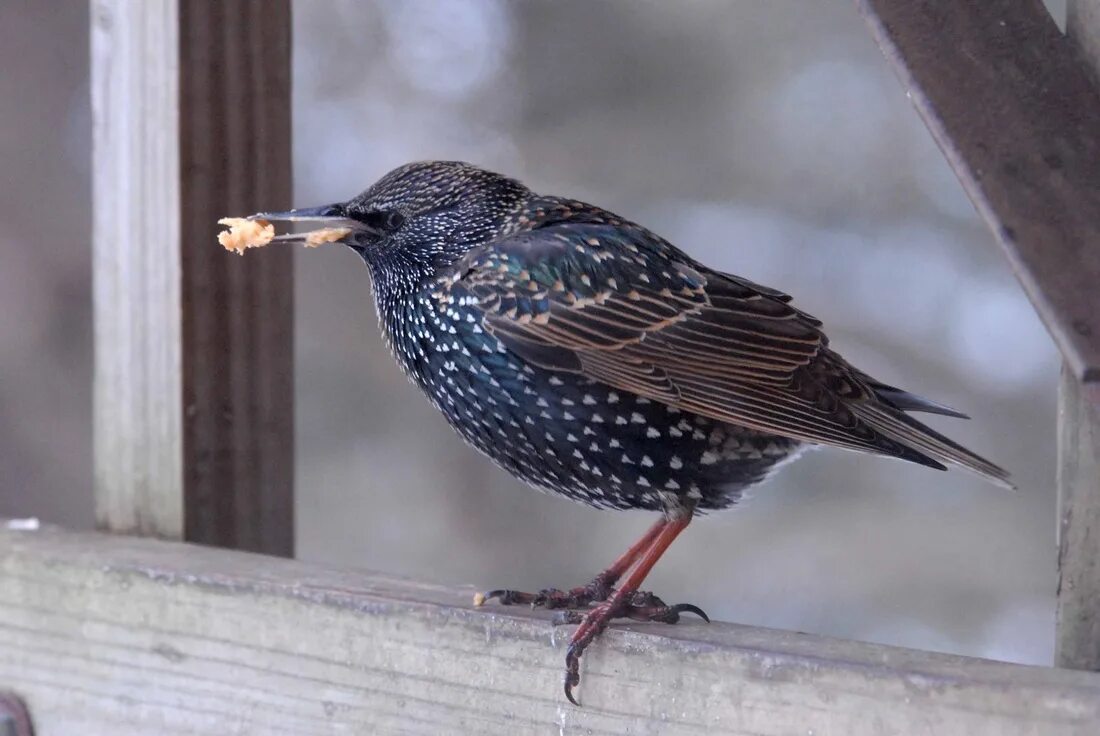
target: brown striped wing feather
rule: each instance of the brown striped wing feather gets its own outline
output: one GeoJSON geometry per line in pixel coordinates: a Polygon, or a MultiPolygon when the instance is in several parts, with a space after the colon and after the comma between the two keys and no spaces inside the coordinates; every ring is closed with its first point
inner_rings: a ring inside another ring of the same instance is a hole
{"type": "Polygon", "coordinates": [[[959,464],[1005,485],[1007,473],[913,419],[874,387],[889,388],[900,396],[912,396],[873,381],[830,350],[819,321],[790,305],[787,295],[731,275],[710,271],[647,230],[619,222],[614,225],[597,223],[551,223],[470,253],[442,283],[441,297],[462,296],[478,305],[485,327],[520,357],[542,367],[578,372],[609,385],[729,423],[810,442],[899,457],[941,469],[941,461],[959,464]]]}

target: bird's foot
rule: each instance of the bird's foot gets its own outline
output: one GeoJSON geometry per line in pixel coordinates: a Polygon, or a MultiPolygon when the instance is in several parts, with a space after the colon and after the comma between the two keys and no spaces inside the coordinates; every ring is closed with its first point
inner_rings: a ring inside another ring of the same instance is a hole
{"type": "Polygon", "coordinates": [[[566,669],[564,683],[564,694],[573,705],[579,705],[573,694],[573,690],[580,682],[580,658],[589,644],[604,631],[613,619],[624,618],[638,621],[674,624],[679,622],[681,613],[693,613],[709,623],[709,618],[699,607],[689,604],[666,605],[660,598],[649,592],[637,591],[621,595],[615,594],[589,611],[565,610],[555,614],[554,625],[579,624],[570,641],[566,655],[566,669]]]}
{"type": "Polygon", "coordinates": [[[590,604],[606,601],[613,591],[611,582],[603,575],[598,575],[586,585],[564,591],[552,588],[547,588],[535,593],[504,589],[494,590],[475,596],[475,604],[480,605],[496,598],[502,605],[528,604],[532,607],[551,609],[586,609],[590,604]]]}

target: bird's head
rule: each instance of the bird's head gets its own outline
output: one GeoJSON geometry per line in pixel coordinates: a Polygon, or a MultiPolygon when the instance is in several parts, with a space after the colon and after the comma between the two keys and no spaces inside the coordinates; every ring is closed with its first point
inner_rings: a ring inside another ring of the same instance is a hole
{"type": "Polygon", "coordinates": [[[306,230],[278,238],[282,241],[304,240],[319,228],[344,228],[350,231],[335,241],[345,244],[360,254],[370,267],[376,282],[400,277],[403,282],[430,278],[462,256],[470,249],[499,235],[509,218],[531,194],[520,182],[466,163],[447,161],[427,161],[407,164],[388,173],[359,195],[344,202],[283,212],[261,213],[253,217],[270,221],[295,223],[306,230]]]}

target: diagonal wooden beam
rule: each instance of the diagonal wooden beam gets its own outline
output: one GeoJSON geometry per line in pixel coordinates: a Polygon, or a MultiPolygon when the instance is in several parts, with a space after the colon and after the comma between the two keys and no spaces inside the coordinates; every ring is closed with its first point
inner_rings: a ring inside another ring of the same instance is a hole
{"type": "Polygon", "coordinates": [[[1039,0],[855,0],[880,45],[978,209],[1001,242],[1019,278],[1061,350],[1065,364],[1060,395],[1058,497],[1059,582],[1055,661],[1058,666],[1100,670],[1100,419],[1100,90],[1093,82],[1100,79],[1100,0],[1070,0],[1069,38],[1063,37],[1039,0]]]}
{"type": "Polygon", "coordinates": [[[855,0],[916,107],[977,207],[1000,241],[1018,277],[1057,344],[1072,375],[1085,382],[1100,382],[1100,96],[1072,43],[1063,36],[1039,0],[855,0]]]}

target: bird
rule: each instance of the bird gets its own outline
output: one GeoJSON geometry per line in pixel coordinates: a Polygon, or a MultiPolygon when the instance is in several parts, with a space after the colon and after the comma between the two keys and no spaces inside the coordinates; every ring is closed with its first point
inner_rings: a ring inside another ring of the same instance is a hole
{"type": "MultiPolygon", "coordinates": [[[[509,473],[529,485],[596,508],[655,511],[657,519],[636,543],[588,583],[568,590],[546,588],[534,593],[499,588],[477,596],[474,603],[526,604],[556,610],[555,623],[577,624],[566,652],[564,695],[575,705],[583,651],[616,619],[676,623],[685,612],[710,620],[693,604],[670,605],[640,587],[662,554],[696,516],[735,506],[745,493],[809,447],[822,445],[903,460],[940,470],[957,465],[1000,485],[1010,486],[1007,472],[911,417],[912,411],[966,418],[963,413],[875,379],[851,365],[831,347],[821,321],[795,306],[787,293],[706,266],[650,230],[603,208],[569,198],[538,194],[515,179],[462,161],[421,161],[395,168],[354,198],[336,204],[253,215],[254,219],[325,229],[361,257],[368,268],[381,332],[398,365],[463,439],[509,473]]],[[[297,243],[309,237],[309,230],[278,235],[275,240],[297,243]]]]}

